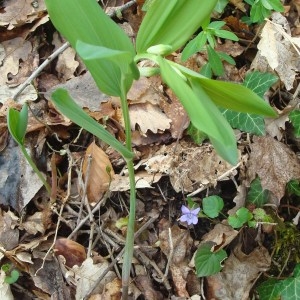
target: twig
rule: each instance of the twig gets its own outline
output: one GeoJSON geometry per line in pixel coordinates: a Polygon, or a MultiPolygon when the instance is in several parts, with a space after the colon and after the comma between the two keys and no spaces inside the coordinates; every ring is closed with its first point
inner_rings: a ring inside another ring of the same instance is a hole
{"type": "MultiPolygon", "coordinates": [[[[124,253],[125,249],[125,246],[118,255],[115,257],[107,268],[101,275],[97,280],[84,298],[85,299],[89,299],[89,297],[94,290],[105,276],[113,267],[120,258],[124,253]]],[[[135,240],[146,228],[147,228],[158,218],[159,214],[156,214],[156,215],[150,218],[134,235],[135,240]]]]}
{"type": "Polygon", "coordinates": [[[13,96],[12,99],[15,100],[16,100],[26,87],[30,85],[32,81],[36,78],[49,63],[53,61],[56,57],[67,49],[70,45],[68,42],[64,44],[50,55],[31,75],[22,83],[17,91],[13,96]]]}
{"type": "Polygon", "coordinates": [[[164,282],[166,278],[167,278],[170,266],[171,263],[173,259],[174,249],[173,241],[172,236],[171,229],[169,226],[168,230],[169,242],[170,251],[167,264],[165,271],[164,278],[163,276],[163,280],[164,282]]]}
{"type": "Polygon", "coordinates": [[[157,281],[164,284],[166,289],[169,291],[171,290],[171,286],[166,277],[154,261],[149,259],[146,254],[141,251],[140,249],[136,248],[135,249],[134,255],[147,266],[147,265],[151,265],[156,271],[161,278],[162,279],[159,279],[153,278],[157,281]]]}
{"type": "Polygon", "coordinates": [[[52,244],[46,253],[44,258],[43,258],[41,267],[36,271],[34,275],[36,276],[38,272],[42,269],[43,269],[47,256],[49,255],[55,245],[55,243],[57,239],[59,226],[60,224],[60,218],[62,214],[64,206],[64,204],[62,204],[59,214],[59,215],[56,228],[53,242],[52,244]]]}
{"type": "MultiPolygon", "coordinates": [[[[64,44],[50,55],[30,76],[19,86],[19,88],[12,98],[14,100],[16,100],[25,89],[26,87],[30,85],[33,80],[40,74],[45,67],[63,52],[70,46],[69,42],[67,42],[64,44]]],[[[112,12],[112,13],[108,14],[109,18],[115,16],[118,12],[122,12],[136,3],[136,0],[132,0],[134,1],[130,1],[112,12]]]]}
{"type": "MultiPolygon", "coordinates": [[[[89,218],[89,215],[85,216],[87,217],[84,217],[76,227],[68,237],[68,239],[72,238],[86,222],[89,218]]],[[[99,210],[101,205],[106,201],[106,197],[103,198],[103,199],[98,202],[96,206],[92,209],[92,213],[94,213],[99,210]]]]}
{"type": "MultiPolygon", "coordinates": [[[[217,178],[217,181],[220,181],[229,175],[241,165],[241,163],[240,161],[237,165],[232,168],[221,175],[217,178]]],[[[191,197],[205,190],[209,185],[208,183],[208,185],[204,185],[195,191],[187,195],[189,197],[191,197]]]]}

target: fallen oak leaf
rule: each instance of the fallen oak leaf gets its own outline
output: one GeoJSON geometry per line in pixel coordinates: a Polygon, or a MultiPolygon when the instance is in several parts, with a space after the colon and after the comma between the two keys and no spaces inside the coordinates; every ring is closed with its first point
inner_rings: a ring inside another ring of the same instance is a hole
{"type": "Polygon", "coordinates": [[[276,196],[278,201],[284,196],[286,184],[292,179],[300,179],[300,175],[299,160],[295,153],[289,149],[289,147],[267,135],[266,137],[255,137],[252,145],[251,143],[251,152],[248,164],[248,178],[247,185],[250,186],[250,184],[256,177],[257,174],[261,180],[262,188],[271,191],[276,196]]]}

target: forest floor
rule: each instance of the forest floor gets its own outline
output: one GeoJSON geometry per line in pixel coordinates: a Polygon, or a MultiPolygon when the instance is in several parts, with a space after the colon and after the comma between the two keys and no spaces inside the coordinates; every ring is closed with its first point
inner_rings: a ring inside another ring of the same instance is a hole
{"type": "MultiPolygon", "coordinates": [[[[213,19],[226,22],[223,28],[239,36],[239,42],[218,38],[216,50],[230,55],[235,61],[235,66],[223,61],[224,73],[215,79],[239,83],[250,82],[254,78],[254,91],[263,89],[264,99],[279,113],[275,119],[265,119],[249,114],[234,114],[230,121],[238,141],[239,163],[233,166],[221,159],[207,140],[199,144],[195,142],[197,134],[189,129],[189,119],[178,99],[163,83],[160,77],[142,78],[134,83],[128,95],[134,149],[137,191],[136,232],[130,291],[131,299],[259,299],[280,299],[272,296],[281,295],[282,299],[300,299],[300,224],[300,188],[299,141],[300,133],[299,92],[300,48],[299,1],[293,0],[284,2],[284,12],[276,13],[263,23],[248,25],[240,21],[243,16],[249,16],[250,6],[243,1],[229,1],[222,13],[214,13],[213,19]],[[195,225],[182,222],[182,206],[191,207],[191,203],[202,208],[195,225]],[[209,256],[202,262],[201,271],[196,272],[194,255],[203,244],[213,254],[226,253],[226,257],[209,256]],[[218,211],[209,216],[207,201],[220,206],[218,211]],[[247,217],[241,216],[242,208],[247,208],[247,217]],[[217,265],[216,273],[209,268],[217,265]],[[240,222],[240,226],[229,226],[240,222]],[[253,78],[246,78],[251,73],[253,78]]],[[[123,119],[118,99],[100,93],[88,71],[73,49],[69,47],[51,60],[51,54],[62,47],[66,42],[51,24],[43,1],[21,1],[5,0],[0,2],[0,92],[1,96],[0,121],[0,251],[1,262],[0,299],[120,299],[122,259],[120,254],[125,243],[129,205],[129,186],[125,163],[120,154],[60,114],[51,102],[51,93],[59,87],[66,88],[84,110],[120,140],[124,141],[123,119]],[[7,108],[20,109],[26,101],[30,108],[26,139],[26,148],[39,168],[47,177],[52,189],[50,198],[39,178],[27,163],[19,147],[10,136],[7,126],[7,108]],[[33,73],[34,78],[21,94],[15,97],[18,90],[33,73]],[[44,63],[41,71],[35,71],[44,63]]],[[[144,15],[142,8],[144,0],[122,11],[122,16],[113,18],[125,31],[133,41],[144,15]]],[[[208,59],[206,52],[198,52],[184,64],[198,72],[208,59]]],[[[104,0],[98,2],[109,15],[128,2],[124,0],[104,0]]],[[[181,52],[171,54],[170,59],[179,63],[181,52]]]]}

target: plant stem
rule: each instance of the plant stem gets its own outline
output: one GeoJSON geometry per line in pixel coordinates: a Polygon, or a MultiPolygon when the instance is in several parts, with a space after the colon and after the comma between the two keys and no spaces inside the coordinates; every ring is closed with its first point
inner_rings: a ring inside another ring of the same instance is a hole
{"type": "Polygon", "coordinates": [[[37,167],[36,166],[31,157],[27,152],[24,145],[20,144],[19,143],[22,152],[25,158],[28,162],[36,174],[37,174],[39,178],[42,182],[47,190],[48,194],[51,195],[51,188],[47,181],[46,181],[44,177],[37,167]]]}
{"type": "MultiPolygon", "coordinates": [[[[133,254],[134,240],[135,217],[136,205],[136,201],[135,178],[134,169],[133,158],[131,158],[126,160],[128,170],[130,185],[130,205],[129,218],[127,227],[127,231],[125,247],[125,251],[123,260],[122,277],[122,300],[128,300],[128,293],[130,277],[130,272],[133,254]]],[[[121,102],[122,111],[125,125],[126,145],[127,149],[132,152],[131,135],[131,127],[129,114],[129,110],[127,100],[127,94],[125,90],[124,84],[124,80],[122,78],[122,94],[120,98],[121,102]]]]}

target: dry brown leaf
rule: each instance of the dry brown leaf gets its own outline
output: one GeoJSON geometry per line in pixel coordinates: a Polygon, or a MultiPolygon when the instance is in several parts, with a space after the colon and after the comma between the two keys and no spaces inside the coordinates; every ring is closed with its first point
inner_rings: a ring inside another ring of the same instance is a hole
{"type": "Polygon", "coordinates": [[[5,9],[1,13],[0,26],[6,26],[8,25],[7,29],[10,30],[16,27],[19,27],[27,23],[31,23],[37,19],[41,18],[46,10],[46,5],[45,7],[44,1],[37,1],[37,7],[34,7],[32,0],[11,0],[9,1],[5,1],[5,9]]]}
{"type": "Polygon", "coordinates": [[[58,260],[53,259],[51,260],[46,260],[44,263],[43,268],[40,268],[41,262],[40,260],[35,260],[30,272],[32,276],[31,276],[34,283],[37,288],[51,296],[52,299],[71,299],[70,291],[68,286],[64,279],[58,260]]]}
{"type": "MultiPolygon", "coordinates": [[[[90,290],[94,285],[95,281],[101,276],[103,272],[105,272],[108,267],[109,263],[107,261],[103,261],[97,264],[94,264],[92,258],[87,258],[80,267],[74,266],[72,269],[75,275],[75,280],[77,283],[76,296],[76,300],[82,299],[87,296],[90,290]]],[[[97,287],[95,294],[100,294],[104,291],[105,286],[108,282],[112,282],[116,277],[115,272],[109,271],[104,277],[97,287]]]]}
{"type": "MultiPolygon", "coordinates": [[[[2,65],[0,62],[0,102],[3,103],[9,99],[15,93],[17,88],[15,85],[19,82],[14,82],[14,81],[14,78],[19,75],[21,65],[32,57],[32,46],[30,42],[23,39],[19,37],[6,41],[2,43],[2,65]],[[10,81],[14,83],[14,87],[10,87],[10,81]]],[[[33,86],[29,85],[22,93],[18,99],[18,102],[22,103],[29,100],[37,100],[37,93],[33,86]]],[[[24,74],[20,74],[21,77],[26,73],[28,75],[29,70],[24,70],[25,72],[24,74]]]]}
{"type": "Polygon", "coordinates": [[[162,300],[163,298],[163,297],[159,291],[156,291],[149,276],[147,275],[138,275],[134,280],[137,286],[141,291],[145,299],[150,300],[162,300]]]}
{"type": "MultiPolygon", "coordinates": [[[[107,283],[102,294],[100,298],[97,298],[100,300],[120,300],[122,295],[121,296],[122,285],[121,280],[118,278],[116,278],[110,282],[107,283]]],[[[94,295],[88,299],[92,300],[96,300],[96,298],[93,297],[94,295]]]]}
{"type": "Polygon", "coordinates": [[[86,151],[84,160],[83,165],[83,175],[87,183],[87,194],[88,200],[90,204],[94,204],[98,202],[106,191],[108,190],[110,182],[114,175],[113,167],[110,162],[108,157],[104,151],[93,142],[92,142],[86,151]]]}
{"type": "Polygon", "coordinates": [[[214,228],[203,236],[202,239],[201,243],[212,242],[214,243],[212,250],[215,251],[223,248],[229,244],[230,244],[233,239],[237,236],[239,232],[235,230],[230,226],[229,226],[227,222],[221,222],[223,223],[216,224],[214,228]]]}
{"type": "MultiPolygon", "coordinates": [[[[58,73],[60,79],[64,82],[74,77],[74,74],[76,70],[79,65],[79,61],[75,60],[76,52],[73,48],[69,47],[58,56],[58,62],[57,60],[56,70],[58,73]]],[[[59,34],[55,32],[53,36],[53,40],[52,43],[55,47],[54,51],[55,50],[62,46],[63,43],[64,45],[64,41],[60,38],[59,34]]]]}
{"type": "Polygon", "coordinates": [[[208,288],[207,297],[209,299],[219,299],[242,300],[249,300],[249,293],[253,285],[254,280],[256,279],[260,272],[267,271],[271,263],[271,258],[266,248],[262,247],[256,247],[248,256],[241,251],[241,245],[238,245],[232,252],[229,258],[225,261],[224,266],[221,272],[215,275],[207,277],[208,288]]]}
{"type": "Polygon", "coordinates": [[[65,259],[66,262],[65,265],[71,268],[75,265],[80,266],[86,258],[86,254],[85,249],[82,245],[74,241],[70,240],[66,238],[60,238],[55,241],[54,249],[54,253],[57,255],[62,255],[65,259]]]}
{"type": "Polygon", "coordinates": [[[231,3],[237,8],[244,12],[246,12],[245,4],[243,0],[230,0],[230,4],[231,3]]]}
{"type": "MultiPolygon", "coordinates": [[[[170,175],[170,180],[173,187],[176,192],[183,190],[187,192],[191,192],[205,185],[211,184],[214,185],[217,183],[217,179],[222,175],[232,169],[231,165],[222,159],[210,145],[204,145],[198,146],[190,142],[180,141],[179,143],[175,143],[166,146],[162,146],[160,150],[144,163],[146,170],[150,173],[156,173],[158,172],[170,175]]],[[[228,176],[221,179],[224,180],[228,180],[228,176]]],[[[236,173],[235,169],[232,174],[236,173]]]]}
{"type": "Polygon", "coordinates": [[[171,121],[161,110],[158,106],[155,106],[149,103],[145,103],[143,104],[138,104],[130,105],[129,108],[130,117],[131,125],[131,130],[135,130],[136,125],[138,125],[140,130],[143,134],[146,134],[148,130],[152,131],[153,133],[157,133],[160,131],[165,131],[166,129],[170,129],[170,125],[171,121]]]}
{"type": "Polygon", "coordinates": [[[187,278],[188,274],[191,269],[188,265],[190,251],[193,241],[188,231],[181,229],[176,225],[170,226],[169,222],[164,220],[160,220],[160,225],[162,229],[159,234],[160,247],[162,251],[166,256],[170,258],[171,250],[173,254],[172,259],[170,263],[170,269],[173,280],[178,296],[190,298],[186,288],[187,278]]]}
{"type": "Polygon", "coordinates": [[[294,108],[295,107],[288,106],[286,107],[285,107],[283,111],[277,112],[279,113],[278,117],[274,118],[269,118],[265,119],[266,131],[270,136],[275,137],[280,141],[282,139],[283,133],[285,129],[286,125],[285,125],[289,120],[289,114],[294,108]]]}
{"type": "Polygon", "coordinates": [[[159,89],[161,84],[161,80],[159,76],[155,76],[153,77],[148,78],[146,77],[142,77],[138,80],[133,82],[132,86],[129,91],[127,95],[127,99],[129,100],[131,104],[146,103],[150,103],[154,105],[159,105],[159,103],[163,100],[163,96],[159,89]]]}
{"type": "Polygon", "coordinates": [[[27,233],[35,235],[39,232],[43,234],[44,234],[46,229],[45,226],[44,220],[45,218],[44,212],[36,212],[31,216],[27,217],[25,221],[21,223],[19,227],[21,231],[22,230],[26,230],[27,233]]]}
{"type": "Polygon", "coordinates": [[[1,227],[0,234],[0,246],[6,250],[10,250],[14,248],[18,245],[19,241],[19,230],[16,228],[14,228],[16,223],[16,218],[18,219],[14,214],[8,211],[9,212],[3,212],[1,209],[0,222],[0,229],[1,227]]]}
{"type": "Polygon", "coordinates": [[[233,200],[233,202],[237,205],[228,211],[228,215],[232,215],[240,208],[245,206],[247,191],[247,190],[244,184],[241,184],[237,189],[237,193],[233,200]]]}
{"type": "Polygon", "coordinates": [[[30,42],[18,37],[11,40],[5,41],[2,44],[4,51],[4,55],[5,59],[4,59],[0,69],[1,70],[0,81],[0,85],[6,84],[9,80],[8,75],[10,74],[14,75],[18,74],[19,70],[19,66],[20,60],[25,61],[27,60],[32,50],[32,47],[30,42]]]}
{"type": "Polygon", "coordinates": [[[181,138],[184,131],[188,126],[190,122],[190,121],[186,112],[181,103],[175,95],[171,89],[167,89],[167,91],[166,92],[170,99],[170,101],[161,101],[160,106],[168,118],[171,119],[171,125],[170,130],[171,134],[174,139],[181,138]]]}
{"type": "MultiPolygon", "coordinates": [[[[149,174],[148,172],[144,171],[138,171],[135,175],[136,188],[139,189],[148,188],[152,188],[152,184],[158,182],[160,179],[162,175],[160,174],[149,174]]],[[[115,174],[110,185],[110,190],[113,191],[117,192],[126,191],[130,190],[130,185],[128,176],[123,176],[116,174],[115,174]]]]}
{"type": "Polygon", "coordinates": [[[245,48],[238,43],[230,40],[224,40],[226,41],[222,44],[217,44],[216,48],[214,49],[217,51],[223,52],[233,57],[236,57],[243,53],[243,52],[245,48]]]}
{"type": "Polygon", "coordinates": [[[289,149],[289,147],[267,135],[266,137],[255,137],[254,142],[251,146],[251,151],[250,158],[248,162],[248,180],[247,184],[250,185],[251,181],[255,179],[257,174],[260,178],[263,189],[266,189],[270,191],[276,196],[278,201],[284,196],[286,184],[293,179],[300,179],[300,169],[299,160],[295,153],[289,149]]]}
{"type": "Polygon", "coordinates": [[[84,74],[84,75],[72,78],[65,83],[57,84],[55,81],[52,87],[48,89],[47,85],[49,78],[47,77],[43,80],[47,82],[43,83],[46,89],[45,98],[50,101],[52,93],[58,88],[63,88],[67,89],[72,97],[76,102],[76,103],[82,107],[86,107],[92,112],[98,111],[102,110],[101,106],[101,102],[106,102],[109,98],[108,96],[100,92],[95,83],[89,71],[84,74]]]}
{"type": "Polygon", "coordinates": [[[251,68],[257,69],[261,71],[267,71],[262,69],[262,60],[266,60],[271,68],[276,71],[287,90],[292,89],[296,74],[296,72],[300,70],[299,57],[300,52],[295,44],[297,44],[298,40],[291,37],[289,25],[285,17],[278,13],[273,13],[272,16],[273,21],[267,21],[261,33],[261,39],[257,46],[259,50],[256,57],[252,63],[251,68]]]}

